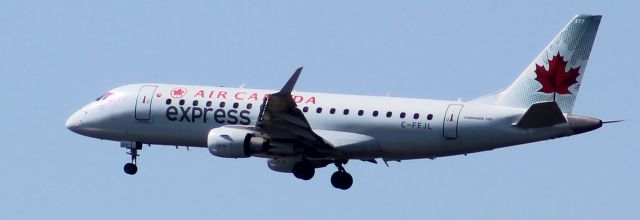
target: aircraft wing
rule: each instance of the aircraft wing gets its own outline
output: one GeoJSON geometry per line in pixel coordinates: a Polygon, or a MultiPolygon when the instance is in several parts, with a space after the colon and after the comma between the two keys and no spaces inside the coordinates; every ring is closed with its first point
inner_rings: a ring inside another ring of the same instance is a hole
{"type": "Polygon", "coordinates": [[[271,138],[271,143],[286,142],[294,142],[294,146],[298,147],[302,147],[304,154],[314,157],[335,157],[337,152],[333,146],[313,131],[309,123],[297,106],[291,95],[294,86],[303,68],[299,67],[280,91],[276,93],[272,94],[265,98],[261,107],[259,116],[257,122],[256,127],[260,128],[261,132],[265,133],[271,138]]]}

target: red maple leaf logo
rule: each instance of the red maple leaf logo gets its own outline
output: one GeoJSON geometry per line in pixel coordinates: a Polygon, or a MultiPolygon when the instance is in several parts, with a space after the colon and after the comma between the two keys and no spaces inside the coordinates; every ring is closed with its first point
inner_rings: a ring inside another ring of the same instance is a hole
{"type": "Polygon", "coordinates": [[[569,71],[565,71],[567,62],[563,58],[558,51],[558,54],[554,56],[549,61],[549,70],[545,69],[544,65],[536,65],[536,71],[535,69],[536,76],[535,80],[536,80],[543,86],[538,92],[549,93],[554,93],[555,98],[555,93],[562,94],[573,94],[569,91],[569,87],[577,83],[577,79],[579,72],[580,67],[574,69],[574,68],[569,69],[569,71]]]}
{"type": "Polygon", "coordinates": [[[171,96],[174,98],[180,98],[185,95],[186,89],[182,88],[181,88],[173,88],[171,92],[171,96]]]}

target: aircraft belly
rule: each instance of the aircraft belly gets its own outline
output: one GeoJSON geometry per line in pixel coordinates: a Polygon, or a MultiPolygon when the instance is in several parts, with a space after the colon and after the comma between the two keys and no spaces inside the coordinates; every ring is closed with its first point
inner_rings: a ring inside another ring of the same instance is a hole
{"type": "Polygon", "coordinates": [[[380,139],[381,157],[387,159],[408,159],[427,158],[437,153],[441,150],[441,147],[433,143],[440,141],[438,137],[425,133],[412,131],[410,132],[402,130],[390,130],[386,132],[381,132],[375,135],[380,139]]]}

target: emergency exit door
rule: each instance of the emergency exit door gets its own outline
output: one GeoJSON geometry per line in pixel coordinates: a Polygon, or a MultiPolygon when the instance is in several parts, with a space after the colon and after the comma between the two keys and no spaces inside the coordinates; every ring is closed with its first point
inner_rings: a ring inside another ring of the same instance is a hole
{"type": "Polygon", "coordinates": [[[153,96],[157,87],[155,86],[145,85],[140,88],[137,99],[135,109],[135,118],[138,120],[150,120],[151,112],[151,107],[153,96]]]}
{"type": "Polygon", "coordinates": [[[463,106],[464,105],[456,104],[452,104],[448,106],[448,107],[445,115],[443,127],[443,135],[445,138],[452,139],[456,139],[458,136],[458,123],[459,115],[463,106]]]}

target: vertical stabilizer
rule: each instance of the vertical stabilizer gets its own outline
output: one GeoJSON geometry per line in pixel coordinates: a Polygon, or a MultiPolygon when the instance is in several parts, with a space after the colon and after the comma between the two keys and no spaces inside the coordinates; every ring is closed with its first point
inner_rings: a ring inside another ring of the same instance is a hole
{"type": "Polygon", "coordinates": [[[533,103],[545,101],[556,101],[562,112],[567,113],[571,112],[579,90],[601,18],[601,15],[578,15],[573,18],[508,88],[497,94],[480,98],[474,101],[493,104],[524,108],[529,108],[533,103]]]}

